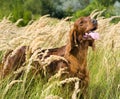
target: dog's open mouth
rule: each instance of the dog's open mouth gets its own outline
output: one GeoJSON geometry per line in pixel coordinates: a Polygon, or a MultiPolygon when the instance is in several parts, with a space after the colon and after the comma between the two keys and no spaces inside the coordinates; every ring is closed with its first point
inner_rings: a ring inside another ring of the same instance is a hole
{"type": "Polygon", "coordinates": [[[94,27],[94,28],[89,31],[95,31],[97,28],[97,26],[94,27]]]}
{"type": "Polygon", "coordinates": [[[94,28],[87,33],[86,32],[84,36],[85,38],[90,37],[95,40],[98,40],[99,38],[99,33],[95,32],[96,28],[97,27],[94,28]]]}

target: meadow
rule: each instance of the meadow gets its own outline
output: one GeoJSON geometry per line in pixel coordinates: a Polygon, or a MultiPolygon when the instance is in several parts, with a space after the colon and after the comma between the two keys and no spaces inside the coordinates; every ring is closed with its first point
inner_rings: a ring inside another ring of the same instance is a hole
{"type": "MultiPolygon", "coordinates": [[[[98,29],[96,30],[100,35],[100,39],[96,41],[96,50],[93,52],[91,48],[89,48],[88,57],[88,68],[90,72],[90,84],[88,89],[89,99],[120,99],[120,22],[116,23],[111,23],[111,21],[117,18],[120,18],[119,16],[114,16],[110,18],[104,18],[102,15],[101,17],[102,11],[97,12],[97,11],[91,13],[90,17],[95,17],[98,21],[98,29]]],[[[0,79],[0,99],[79,99],[80,94],[81,90],[79,88],[79,79],[75,77],[73,78],[67,78],[63,80],[59,79],[63,71],[63,70],[54,75],[47,81],[47,76],[45,70],[43,70],[45,77],[43,77],[36,69],[33,75],[32,70],[33,69],[34,69],[32,62],[36,60],[36,54],[35,54],[31,56],[29,55],[29,51],[26,51],[26,64],[22,67],[8,75],[5,79],[0,79]],[[17,79],[15,79],[15,76],[19,74],[22,70],[22,75],[17,79]],[[74,81],[74,90],[71,90],[71,83],[73,83],[74,81]]],[[[9,21],[9,17],[6,17],[1,20],[0,21],[0,64],[2,63],[2,59],[6,51],[11,49],[13,50],[20,47],[20,46],[25,45],[30,46],[30,50],[33,52],[36,48],[41,47],[44,49],[51,48],[59,47],[66,44],[68,38],[68,34],[73,25],[73,21],[65,21],[69,18],[67,18],[60,20],[54,18],[50,18],[48,15],[40,17],[38,20],[31,20],[26,26],[22,27],[18,27],[17,24],[22,20],[20,19],[15,23],[11,23],[13,22],[9,21]]],[[[43,65],[45,65],[55,57],[51,57],[51,59],[44,62],[43,65]]],[[[0,65],[0,68],[2,68],[2,65],[0,65]]]]}

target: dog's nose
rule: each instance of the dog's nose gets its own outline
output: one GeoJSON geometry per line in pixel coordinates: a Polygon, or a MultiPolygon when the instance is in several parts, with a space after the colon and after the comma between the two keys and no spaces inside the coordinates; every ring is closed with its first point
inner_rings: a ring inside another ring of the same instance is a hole
{"type": "Polygon", "coordinates": [[[95,24],[97,24],[97,20],[96,19],[92,19],[92,23],[95,24]]]}

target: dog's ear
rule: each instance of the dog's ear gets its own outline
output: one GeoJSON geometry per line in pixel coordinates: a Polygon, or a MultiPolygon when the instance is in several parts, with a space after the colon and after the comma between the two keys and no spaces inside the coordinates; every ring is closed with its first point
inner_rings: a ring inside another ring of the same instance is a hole
{"type": "Polygon", "coordinates": [[[68,49],[69,54],[73,48],[78,46],[77,39],[77,31],[74,29],[70,31],[69,35],[69,39],[68,46],[69,44],[68,49]]]}

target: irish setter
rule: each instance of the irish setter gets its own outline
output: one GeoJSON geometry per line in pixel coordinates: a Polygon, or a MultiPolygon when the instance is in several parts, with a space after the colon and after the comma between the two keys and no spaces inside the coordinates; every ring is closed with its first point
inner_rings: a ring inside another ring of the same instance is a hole
{"type": "MultiPolygon", "coordinates": [[[[73,27],[69,33],[69,37],[68,44],[59,48],[49,49],[48,50],[47,55],[44,57],[47,58],[51,55],[56,55],[64,57],[67,61],[67,62],[63,60],[57,60],[50,63],[48,67],[48,72],[52,74],[56,72],[61,68],[66,67],[68,68],[69,75],[73,77],[79,77],[81,80],[81,82],[85,89],[86,88],[87,88],[89,81],[89,73],[86,66],[87,66],[87,54],[88,48],[90,45],[93,49],[94,51],[95,46],[94,42],[95,40],[94,36],[88,34],[93,33],[93,31],[97,29],[98,23],[97,25],[97,20],[93,19],[92,19],[89,17],[81,17],[74,22],[74,26],[73,27]]],[[[4,76],[10,72],[14,69],[14,70],[18,68],[17,66],[19,65],[20,66],[23,62],[24,64],[25,58],[25,54],[26,46],[23,46],[15,50],[8,53],[4,59],[3,66],[3,76],[4,76]]],[[[38,55],[38,58],[41,59],[42,59],[43,56],[42,55],[38,55]]],[[[47,50],[42,50],[40,51],[44,53],[47,50]]]]}

